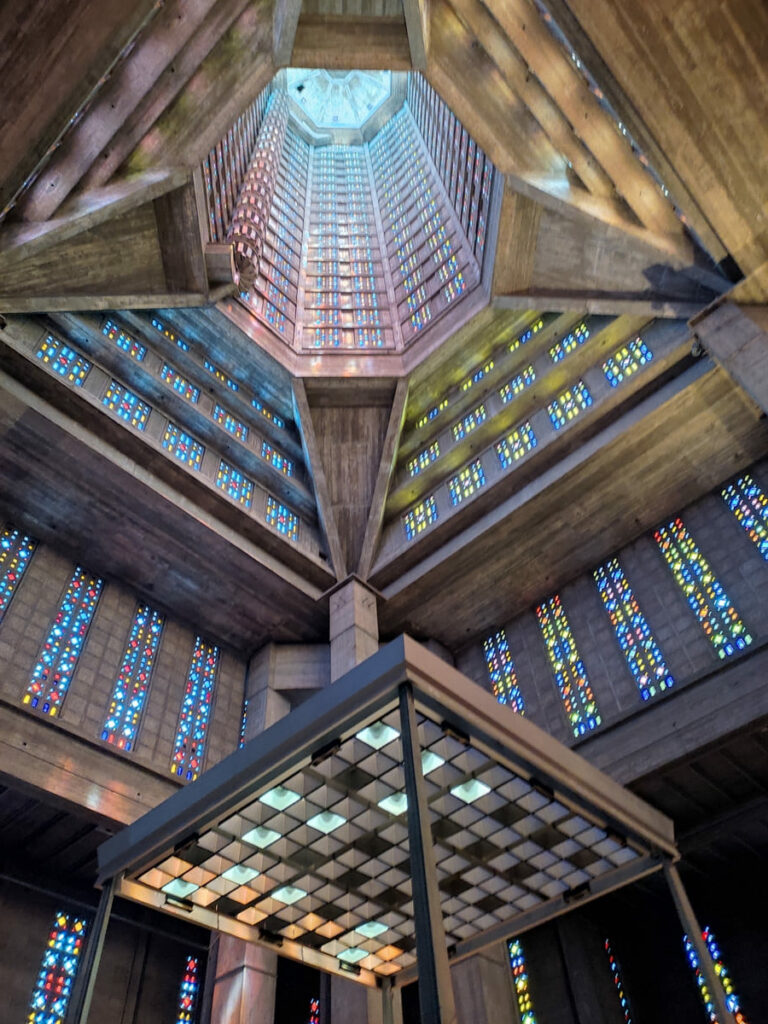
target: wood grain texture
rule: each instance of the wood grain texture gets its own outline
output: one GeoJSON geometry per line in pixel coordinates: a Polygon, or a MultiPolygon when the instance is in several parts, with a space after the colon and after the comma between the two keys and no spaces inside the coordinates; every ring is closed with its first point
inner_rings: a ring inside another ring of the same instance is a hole
{"type": "Polygon", "coordinates": [[[301,13],[296,34],[293,55],[293,65],[300,67],[317,67],[335,69],[384,69],[405,71],[411,69],[411,58],[404,17],[367,16],[347,17],[338,15],[301,13]]]}

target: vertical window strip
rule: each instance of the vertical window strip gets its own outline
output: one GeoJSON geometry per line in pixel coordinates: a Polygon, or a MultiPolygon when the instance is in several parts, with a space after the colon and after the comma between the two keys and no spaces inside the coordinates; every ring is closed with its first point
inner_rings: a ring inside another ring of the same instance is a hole
{"type": "Polygon", "coordinates": [[[199,399],[200,390],[178,372],[174,367],[165,362],[162,367],[160,375],[163,382],[169,385],[175,391],[183,397],[196,405],[199,399]]]}
{"type": "Polygon", "coordinates": [[[36,356],[54,372],[76,386],[81,386],[91,368],[92,364],[75,350],[57,338],[49,334],[41,343],[36,356]]]}
{"type": "Polygon", "coordinates": [[[312,998],[310,1001],[308,1024],[320,1024],[320,1004],[318,998],[312,998]]]}
{"type": "Polygon", "coordinates": [[[102,404],[108,409],[135,428],[142,431],[145,429],[151,410],[150,406],[141,400],[132,392],[117,381],[112,379],[102,399],[102,404]]]}
{"type": "Polygon", "coordinates": [[[243,702],[239,737],[238,748],[242,748],[245,744],[246,740],[245,738],[246,734],[248,719],[248,709],[249,703],[248,698],[244,698],[243,702]]]}
{"type": "Polygon", "coordinates": [[[536,607],[536,612],[552,670],[573,732],[576,737],[582,736],[601,724],[601,718],[584,665],[580,658],[564,608],[558,594],[536,607]]]}
{"type": "Polygon", "coordinates": [[[108,319],[105,322],[102,329],[102,333],[111,340],[123,351],[139,362],[145,359],[147,352],[147,348],[131,335],[122,329],[114,322],[108,319]]]}
{"type": "Polygon", "coordinates": [[[627,378],[652,360],[653,353],[639,336],[628,342],[602,363],[602,370],[610,386],[615,388],[627,378]]]}
{"type": "Polygon", "coordinates": [[[188,956],[179,991],[176,1024],[190,1024],[195,1020],[200,987],[199,966],[199,958],[192,956],[188,956]]]}
{"type": "Polygon", "coordinates": [[[698,548],[680,517],[659,528],[654,535],[667,564],[705,633],[709,638],[720,658],[724,658],[744,649],[752,642],[752,638],[710,566],[698,548]]]}
{"type": "Polygon", "coordinates": [[[606,938],[604,945],[609,964],[612,980],[614,984],[625,1024],[632,1024],[631,1010],[622,979],[621,974],[620,966],[614,955],[610,944],[610,940],[606,938]]]}
{"type": "MultiPolygon", "coordinates": [[[[742,1011],[739,998],[736,993],[729,973],[723,961],[721,953],[711,929],[707,925],[702,932],[702,936],[713,962],[715,972],[724,990],[726,1007],[733,1016],[735,1024],[748,1024],[742,1011]]],[[[684,946],[689,963],[695,974],[697,984],[710,1021],[714,1024],[718,1024],[716,1015],[715,1006],[700,967],[699,959],[692,942],[686,933],[683,937],[684,946]]]]}
{"type": "Polygon", "coordinates": [[[449,479],[448,484],[449,494],[451,502],[454,506],[459,504],[486,484],[486,480],[481,461],[478,459],[462,469],[459,473],[449,479]]]}
{"type": "Polygon", "coordinates": [[[103,586],[102,580],[77,567],[68,585],[56,616],[52,622],[32,673],[31,679],[22,703],[45,714],[55,716],[60,713],[86,639],[87,635],[103,586]]]}
{"type": "Polygon", "coordinates": [[[247,508],[251,508],[254,488],[253,482],[242,473],[223,460],[221,460],[217,474],[216,485],[219,489],[223,490],[226,495],[239,504],[247,508]]]}
{"type": "Polygon", "coordinates": [[[499,389],[499,394],[504,404],[506,404],[516,396],[521,393],[535,381],[536,375],[533,365],[530,365],[510,380],[499,389]]]}
{"type": "Polygon", "coordinates": [[[548,404],[547,409],[551,422],[557,431],[594,403],[591,394],[583,381],[579,381],[570,388],[567,388],[550,403],[548,404]]]}
{"type": "Polygon", "coordinates": [[[410,541],[438,519],[438,514],[434,495],[430,495],[407,512],[403,517],[403,522],[406,538],[410,541]]]}
{"type": "Polygon", "coordinates": [[[768,561],[768,498],[762,489],[748,473],[723,489],[722,496],[738,522],[747,533],[764,559],[768,561]]]}
{"type": "Polygon", "coordinates": [[[525,422],[500,441],[494,445],[494,449],[501,465],[505,469],[523,457],[537,445],[537,440],[529,422],[525,422]]]}
{"type": "Polygon", "coordinates": [[[101,735],[101,739],[125,751],[130,751],[135,743],[165,620],[158,612],[141,603],[137,609],[131,627],[119,674],[115,684],[109,708],[101,735]]]}
{"type": "Polygon", "coordinates": [[[266,522],[294,542],[298,539],[299,527],[299,520],[298,516],[272,496],[268,494],[266,508],[266,522]]]}
{"type": "Polygon", "coordinates": [[[508,705],[517,713],[522,715],[525,711],[524,700],[518,684],[514,663],[511,656],[505,632],[503,628],[485,640],[483,646],[486,663],[494,694],[499,703],[508,705]]]}
{"type": "Polygon", "coordinates": [[[597,568],[594,573],[597,588],[610,620],[620,647],[643,700],[647,700],[668,689],[674,684],[674,679],[665,662],[662,653],[638,604],[637,600],[618,559],[614,558],[597,568]]]}
{"type": "Polygon", "coordinates": [[[508,948],[510,961],[521,1024],[537,1024],[532,1001],[526,964],[523,949],[519,938],[509,941],[508,948]]]}
{"type": "Polygon", "coordinates": [[[203,446],[173,422],[169,421],[166,427],[162,440],[162,447],[180,461],[194,470],[199,471],[201,466],[204,452],[203,446]]]}
{"type": "Polygon", "coordinates": [[[171,765],[171,773],[190,781],[196,779],[200,773],[204,759],[207,736],[220,654],[219,648],[198,636],[187,676],[178,722],[171,765]]]}
{"type": "Polygon", "coordinates": [[[37,544],[33,538],[23,533],[17,528],[8,524],[0,535],[0,592],[0,623],[28,566],[37,544]]]}
{"type": "Polygon", "coordinates": [[[43,955],[34,990],[29,1005],[28,1024],[62,1024],[66,1017],[73,986],[81,961],[87,927],[86,920],[60,911],[55,916],[43,955]]]}

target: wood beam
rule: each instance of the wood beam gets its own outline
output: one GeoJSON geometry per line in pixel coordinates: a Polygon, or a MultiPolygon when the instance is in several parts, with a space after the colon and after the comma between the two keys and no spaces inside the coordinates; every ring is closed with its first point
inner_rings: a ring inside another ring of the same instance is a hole
{"type": "Polygon", "coordinates": [[[185,186],[164,195],[154,201],[154,209],[167,290],[171,292],[198,292],[208,295],[208,280],[204,249],[207,232],[205,224],[205,234],[201,233],[201,215],[195,183],[190,179],[185,186]]]}
{"type": "Polygon", "coordinates": [[[299,20],[293,54],[293,62],[296,67],[342,69],[384,69],[404,71],[412,69],[408,34],[403,19],[390,17],[304,14],[299,20]]]}
{"type": "Polygon", "coordinates": [[[410,51],[412,67],[416,70],[422,71],[426,70],[429,50],[430,18],[430,0],[403,0],[403,6],[410,51]]]}
{"type": "Polygon", "coordinates": [[[290,66],[297,28],[303,0],[275,0],[273,15],[273,46],[272,55],[275,68],[290,66]]]}

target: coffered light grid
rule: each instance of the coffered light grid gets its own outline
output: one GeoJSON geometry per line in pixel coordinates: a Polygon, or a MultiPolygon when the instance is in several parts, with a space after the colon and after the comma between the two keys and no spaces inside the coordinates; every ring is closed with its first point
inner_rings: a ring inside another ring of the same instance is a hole
{"type": "MultiPolygon", "coordinates": [[[[110,846],[122,846],[123,895],[251,939],[283,946],[281,952],[329,970],[352,972],[369,985],[382,976],[414,977],[418,966],[410,862],[408,812],[397,685],[411,675],[404,662],[402,673],[357,690],[358,708],[348,708],[357,692],[347,684],[382,653],[289,716],[310,724],[304,712],[314,703],[325,734],[302,746],[301,722],[292,758],[269,760],[270,739],[280,739],[280,723],[204,775],[201,784],[233,771],[231,795],[202,826],[155,838],[161,842],[131,844],[131,832],[150,834],[139,822],[105,845],[100,856],[101,875],[110,870],[110,846]],[[239,787],[240,762],[259,763],[246,790],[239,787]]],[[[530,915],[548,917],[564,911],[572,899],[613,888],[647,872],[654,841],[616,823],[609,814],[579,800],[571,785],[562,790],[514,752],[519,719],[452,669],[454,694],[471,687],[472,704],[487,696],[510,746],[503,750],[489,744],[480,723],[457,718],[454,701],[425,696],[413,682],[420,752],[446,943],[458,951],[516,932],[530,915]]],[[[193,784],[145,818],[174,823],[173,803],[185,794],[189,824],[197,817],[193,784]]],[[[642,805],[661,829],[657,836],[669,849],[672,831],[659,815],[642,805]]],[[[434,657],[408,639],[405,648],[432,663],[434,657]]],[[[547,746],[582,761],[547,736],[547,746]]],[[[541,732],[526,721],[522,732],[541,732]]],[[[210,793],[201,792],[201,802],[208,805],[210,793]]],[[[625,792],[606,779],[610,789],[625,792]]]]}

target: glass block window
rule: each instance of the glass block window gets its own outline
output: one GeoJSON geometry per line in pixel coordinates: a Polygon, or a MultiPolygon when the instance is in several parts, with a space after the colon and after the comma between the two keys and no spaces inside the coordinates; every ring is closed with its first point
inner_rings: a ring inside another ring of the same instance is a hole
{"type": "Polygon", "coordinates": [[[215,485],[222,490],[232,499],[247,508],[251,508],[254,486],[252,481],[225,461],[221,459],[215,485]]]}
{"type": "Polygon", "coordinates": [[[439,442],[435,441],[421,451],[412,459],[408,461],[407,466],[408,475],[412,477],[417,475],[427,468],[433,462],[440,456],[439,442]]]}
{"type": "Polygon", "coordinates": [[[724,658],[746,648],[752,642],[752,638],[717,578],[679,517],[655,531],[655,538],[668,565],[705,633],[709,638],[720,658],[724,658]]]}
{"type": "Polygon", "coordinates": [[[441,399],[439,403],[427,410],[418,420],[416,424],[418,430],[434,419],[448,406],[448,399],[441,399]]]}
{"type": "Polygon", "coordinates": [[[1,621],[21,580],[34,552],[37,542],[32,538],[11,525],[7,525],[0,534],[0,593],[0,621],[1,621]]]}
{"type": "Polygon", "coordinates": [[[239,385],[218,368],[209,360],[205,358],[204,363],[205,368],[212,376],[232,390],[237,392],[239,389],[239,385]]]}
{"type": "MultiPolygon", "coordinates": [[[[713,962],[715,972],[724,990],[726,1006],[733,1016],[734,1024],[748,1024],[742,1011],[739,999],[735,991],[730,975],[724,962],[718,945],[710,928],[706,927],[702,932],[702,936],[713,962]]],[[[696,980],[710,1021],[717,1024],[715,1006],[700,967],[699,959],[695,949],[688,936],[684,935],[683,940],[686,953],[689,963],[695,974],[696,980]]]]}
{"type": "Polygon", "coordinates": [[[48,938],[26,1018],[27,1024],[64,1024],[73,986],[81,961],[87,924],[84,919],[59,911],[55,916],[48,938]]]}
{"type": "Polygon", "coordinates": [[[103,334],[111,340],[122,350],[138,361],[142,361],[146,358],[147,348],[131,335],[122,329],[110,319],[106,320],[102,329],[103,334]]]}
{"type": "Polygon", "coordinates": [[[448,481],[448,488],[452,505],[458,505],[466,498],[470,497],[477,490],[484,485],[486,481],[481,461],[476,459],[448,481]]]}
{"type": "Polygon", "coordinates": [[[601,719],[584,665],[579,656],[565,611],[558,594],[536,607],[536,612],[550,663],[573,733],[578,738],[601,724],[601,719]]]}
{"type": "Polygon", "coordinates": [[[272,496],[268,494],[266,509],[266,522],[291,540],[296,542],[299,532],[299,520],[298,516],[272,496]]]}
{"type": "Polygon", "coordinates": [[[403,523],[407,539],[411,540],[438,519],[437,507],[434,496],[430,495],[407,512],[403,517],[403,523]]]}
{"type": "Polygon", "coordinates": [[[262,441],[261,456],[272,465],[286,476],[293,476],[294,472],[294,465],[292,461],[266,441],[262,441]]]}
{"type": "Polygon", "coordinates": [[[616,387],[624,380],[652,360],[653,356],[651,351],[639,336],[624,345],[602,364],[602,369],[611,387],[616,387]]]}
{"type": "Polygon", "coordinates": [[[238,747],[241,748],[245,745],[245,739],[248,717],[248,708],[249,702],[246,697],[243,701],[238,747]]]}
{"type": "Polygon", "coordinates": [[[461,383],[461,391],[467,391],[475,384],[479,382],[493,370],[494,366],[494,361],[490,359],[487,363],[477,369],[467,378],[461,383]]]}
{"type": "Polygon", "coordinates": [[[101,739],[123,750],[130,751],[135,743],[155,661],[157,656],[164,620],[160,614],[145,604],[140,604],[134,616],[120,670],[113,692],[108,712],[101,735],[101,739]]]}
{"type": "Polygon", "coordinates": [[[722,490],[722,496],[738,521],[760,552],[763,558],[768,560],[768,498],[765,493],[749,474],[745,474],[722,490]]]}
{"type": "Polygon", "coordinates": [[[533,366],[530,365],[510,380],[499,390],[499,394],[504,404],[506,404],[532,384],[536,378],[536,374],[533,366]]]}
{"type": "Polygon", "coordinates": [[[189,351],[190,345],[183,338],[172,329],[166,325],[156,317],[153,317],[151,321],[153,327],[166,337],[169,340],[177,345],[182,351],[189,351]]]}
{"type": "Polygon", "coordinates": [[[621,975],[620,966],[613,953],[609,939],[606,939],[604,945],[605,951],[607,956],[612,979],[614,984],[625,1024],[632,1024],[632,1018],[629,1003],[625,991],[621,975]]]}
{"type": "Polygon", "coordinates": [[[103,586],[102,580],[77,567],[67,586],[62,601],[38,656],[23,702],[32,708],[53,716],[59,714],[77,665],[103,586]]]}
{"type": "Polygon", "coordinates": [[[192,956],[188,956],[179,991],[176,1024],[189,1024],[196,1020],[200,985],[199,968],[199,958],[192,956]]]}
{"type": "Polygon", "coordinates": [[[151,411],[151,406],[141,400],[132,392],[117,381],[112,379],[102,400],[102,404],[132,426],[139,430],[144,431],[151,411]]]}
{"type": "Polygon", "coordinates": [[[248,426],[240,421],[217,402],[214,407],[213,417],[214,421],[238,439],[242,441],[246,441],[248,436],[248,426]]]}
{"type": "Polygon", "coordinates": [[[187,677],[177,728],[171,765],[171,773],[188,781],[194,780],[200,773],[204,757],[208,729],[220,652],[218,647],[205,641],[198,635],[187,677]]]}
{"type": "Polygon", "coordinates": [[[583,381],[578,381],[573,387],[565,390],[546,407],[554,428],[558,430],[594,403],[592,397],[583,381]]]}
{"type": "Polygon", "coordinates": [[[196,471],[200,469],[204,452],[204,447],[174,423],[169,422],[163,435],[162,446],[180,461],[196,471]]]}
{"type": "Polygon", "coordinates": [[[41,343],[36,356],[52,370],[57,374],[76,386],[81,386],[91,367],[91,363],[86,359],[59,339],[49,335],[41,343]]]}
{"type": "Polygon", "coordinates": [[[554,363],[560,362],[574,351],[589,338],[590,332],[585,322],[582,322],[565,336],[554,344],[549,350],[549,355],[554,363]]]}
{"type": "Polygon", "coordinates": [[[537,1024],[532,1002],[526,965],[522,945],[518,939],[512,939],[508,945],[510,961],[521,1024],[537,1024]]]}
{"type": "Polygon", "coordinates": [[[162,380],[185,398],[195,404],[199,401],[200,390],[179,373],[169,363],[164,363],[162,367],[160,375],[162,380]]]}
{"type": "Polygon", "coordinates": [[[285,421],[267,407],[257,398],[253,398],[251,401],[251,405],[267,419],[280,428],[285,428],[285,421]]]}
{"type": "Polygon", "coordinates": [[[312,998],[310,1001],[308,1024],[320,1024],[320,1004],[318,998],[312,998]]]}
{"type": "Polygon", "coordinates": [[[454,440],[458,440],[462,439],[486,419],[486,412],[484,404],[481,404],[470,412],[451,427],[454,440]]]}
{"type": "Polygon", "coordinates": [[[515,669],[504,630],[502,629],[489,637],[484,641],[483,648],[487,667],[494,694],[499,703],[508,704],[516,713],[524,714],[524,703],[522,694],[519,688],[515,669]]]}
{"type": "Polygon", "coordinates": [[[651,697],[670,688],[675,683],[666,663],[618,560],[613,558],[594,570],[594,578],[623,654],[643,700],[647,700],[651,697]]]}
{"type": "Polygon", "coordinates": [[[514,352],[522,345],[526,344],[536,334],[544,328],[544,320],[540,318],[532,324],[523,333],[512,340],[509,344],[509,351],[514,352]]]}
{"type": "Polygon", "coordinates": [[[507,468],[516,461],[522,458],[537,445],[537,440],[529,422],[525,422],[515,429],[505,438],[495,444],[494,449],[502,467],[507,468]]]}

